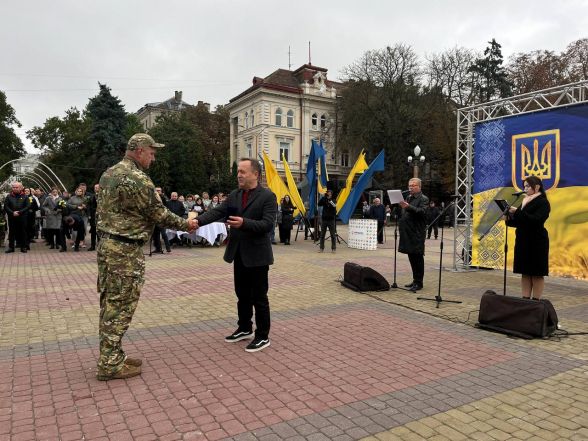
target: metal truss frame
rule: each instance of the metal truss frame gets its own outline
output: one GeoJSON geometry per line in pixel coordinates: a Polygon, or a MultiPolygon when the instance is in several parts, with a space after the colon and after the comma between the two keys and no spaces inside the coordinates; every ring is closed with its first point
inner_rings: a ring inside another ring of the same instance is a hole
{"type": "Polygon", "coordinates": [[[537,91],[459,109],[457,113],[456,178],[456,194],[459,195],[454,208],[454,270],[467,270],[471,267],[472,221],[473,202],[472,197],[474,165],[473,156],[475,143],[474,134],[475,124],[505,117],[525,114],[581,104],[588,103],[588,80],[537,91]]]}

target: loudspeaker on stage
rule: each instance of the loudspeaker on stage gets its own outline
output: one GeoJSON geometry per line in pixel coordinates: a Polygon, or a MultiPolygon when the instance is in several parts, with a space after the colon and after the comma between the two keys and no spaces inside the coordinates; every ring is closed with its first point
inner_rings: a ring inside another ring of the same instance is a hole
{"type": "Polygon", "coordinates": [[[390,289],[390,285],[386,279],[381,274],[369,267],[365,267],[352,262],[348,262],[344,264],[344,279],[341,281],[342,285],[355,291],[386,291],[390,289]]]}
{"type": "Polygon", "coordinates": [[[479,312],[478,327],[527,339],[547,337],[557,330],[558,320],[556,312],[551,302],[546,299],[535,300],[501,295],[497,295],[494,291],[488,290],[482,295],[479,312]]]}

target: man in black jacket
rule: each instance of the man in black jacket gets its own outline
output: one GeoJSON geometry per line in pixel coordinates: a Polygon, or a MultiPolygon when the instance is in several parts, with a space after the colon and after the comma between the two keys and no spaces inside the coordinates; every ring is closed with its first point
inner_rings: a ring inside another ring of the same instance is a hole
{"type": "Polygon", "coordinates": [[[86,195],[88,202],[87,208],[88,220],[90,227],[91,245],[88,251],[95,251],[96,247],[97,236],[96,221],[97,201],[98,193],[100,188],[99,184],[94,184],[94,193],[86,193],[86,195]]]}
{"type": "Polygon", "coordinates": [[[409,195],[407,201],[403,201],[399,203],[402,210],[401,216],[398,222],[400,236],[398,252],[408,255],[409,260],[413,274],[413,281],[404,286],[414,291],[423,289],[424,269],[424,254],[426,231],[426,212],[429,200],[421,191],[421,180],[417,178],[413,178],[409,180],[409,195]]]}
{"type": "Polygon", "coordinates": [[[9,247],[4,253],[11,253],[15,251],[15,241],[20,247],[21,252],[26,253],[28,243],[26,235],[26,230],[27,214],[30,208],[29,199],[23,192],[23,185],[19,182],[14,182],[11,184],[12,192],[6,197],[5,204],[5,211],[8,217],[9,237],[9,247]]]}
{"type": "Polygon", "coordinates": [[[320,246],[319,252],[323,252],[326,233],[326,229],[328,228],[330,232],[332,252],[335,253],[336,249],[336,241],[337,237],[336,228],[336,204],[333,198],[332,190],[327,190],[324,196],[319,200],[318,205],[322,207],[321,225],[320,246]]]}
{"type": "Polygon", "coordinates": [[[268,280],[269,265],[274,264],[270,233],[273,228],[277,212],[277,197],[268,189],[261,187],[258,182],[261,171],[259,162],[249,158],[243,158],[239,162],[237,171],[238,189],[232,191],[226,200],[216,207],[198,216],[197,220],[199,227],[223,219],[230,228],[228,242],[223,259],[229,263],[234,262],[234,284],[237,297],[238,327],[236,331],[224,339],[229,343],[253,338],[252,323],[253,311],[255,310],[256,331],[254,339],[246,348],[246,352],[256,352],[269,346],[270,314],[269,300],[267,294],[269,285],[268,280]]]}

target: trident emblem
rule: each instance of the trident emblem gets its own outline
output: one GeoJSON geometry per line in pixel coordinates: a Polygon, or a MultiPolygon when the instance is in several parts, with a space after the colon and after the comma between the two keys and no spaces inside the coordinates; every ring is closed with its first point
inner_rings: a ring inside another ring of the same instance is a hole
{"type": "Polygon", "coordinates": [[[552,130],[516,135],[512,137],[512,182],[513,186],[517,191],[521,190],[521,184],[528,176],[536,176],[543,180],[545,189],[556,188],[558,184],[560,175],[560,130],[552,130]]]}

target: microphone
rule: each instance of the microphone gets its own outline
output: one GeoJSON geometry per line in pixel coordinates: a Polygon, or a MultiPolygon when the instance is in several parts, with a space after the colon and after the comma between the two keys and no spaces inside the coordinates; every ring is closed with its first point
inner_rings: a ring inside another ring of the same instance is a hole
{"type": "Polygon", "coordinates": [[[518,191],[520,192],[513,193],[512,196],[520,196],[527,193],[525,192],[527,191],[518,191]]]}

